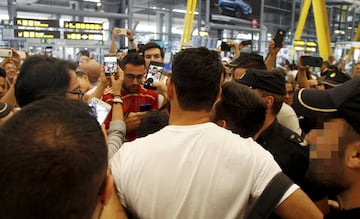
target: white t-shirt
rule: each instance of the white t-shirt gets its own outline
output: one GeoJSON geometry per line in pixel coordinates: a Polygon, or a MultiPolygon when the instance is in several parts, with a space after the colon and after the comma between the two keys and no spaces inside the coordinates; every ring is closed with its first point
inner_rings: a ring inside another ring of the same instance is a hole
{"type": "Polygon", "coordinates": [[[301,128],[300,127],[299,120],[295,112],[292,107],[285,103],[283,103],[281,108],[279,112],[276,116],[277,119],[280,124],[291,130],[301,136],[302,132],[301,128]]]}
{"type": "MultiPolygon", "coordinates": [[[[249,206],[261,193],[272,178],[281,171],[270,153],[265,150],[250,138],[245,139],[211,123],[205,123],[191,126],[167,126],[158,132],[123,145],[110,161],[110,165],[118,193],[123,205],[142,218],[242,218],[249,206]]],[[[296,190],[298,186],[292,186],[283,197],[280,203],[296,190]]]]}

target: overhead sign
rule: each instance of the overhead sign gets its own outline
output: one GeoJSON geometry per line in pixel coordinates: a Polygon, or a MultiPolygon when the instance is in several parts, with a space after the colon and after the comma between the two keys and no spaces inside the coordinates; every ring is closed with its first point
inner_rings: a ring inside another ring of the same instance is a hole
{"type": "Polygon", "coordinates": [[[37,20],[33,19],[19,18],[14,18],[14,24],[18,26],[31,27],[36,27],[47,28],[52,27],[56,28],[59,27],[59,21],[57,20],[37,20]]]}
{"type": "Polygon", "coordinates": [[[60,31],[47,31],[29,30],[14,30],[14,36],[18,38],[31,38],[48,39],[60,39],[60,31]]]}
{"type": "Polygon", "coordinates": [[[68,21],[64,21],[64,28],[70,29],[87,30],[96,30],[98,31],[103,30],[103,25],[100,23],[90,23],[84,22],[68,21]]]}
{"type": "Polygon", "coordinates": [[[64,32],[64,39],[73,40],[103,40],[103,34],[101,33],[97,33],[79,32],[64,32]]]}

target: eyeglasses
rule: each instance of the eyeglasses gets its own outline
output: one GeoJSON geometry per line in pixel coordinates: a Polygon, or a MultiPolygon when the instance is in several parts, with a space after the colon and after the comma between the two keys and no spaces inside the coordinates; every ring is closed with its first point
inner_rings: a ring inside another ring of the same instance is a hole
{"type": "Polygon", "coordinates": [[[144,75],[138,75],[136,76],[132,74],[125,74],[125,77],[130,80],[135,80],[133,79],[137,78],[135,79],[139,81],[143,79],[144,75]]]}
{"type": "Polygon", "coordinates": [[[290,90],[285,92],[287,93],[285,94],[289,95],[293,95],[294,91],[290,90]]]}
{"type": "Polygon", "coordinates": [[[72,93],[70,94],[78,95],[78,98],[79,100],[83,98],[84,94],[84,92],[80,89],[78,89],[74,91],[67,91],[67,93],[72,93]]]}

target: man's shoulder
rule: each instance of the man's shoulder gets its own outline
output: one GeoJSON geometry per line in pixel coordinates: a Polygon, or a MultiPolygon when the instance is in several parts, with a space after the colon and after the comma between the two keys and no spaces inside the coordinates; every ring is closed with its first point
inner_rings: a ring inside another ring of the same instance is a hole
{"type": "Polygon", "coordinates": [[[292,144],[295,144],[303,147],[308,146],[308,145],[305,139],[293,131],[286,127],[280,124],[279,123],[279,128],[281,131],[282,137],[288,142],[292,144]]]}

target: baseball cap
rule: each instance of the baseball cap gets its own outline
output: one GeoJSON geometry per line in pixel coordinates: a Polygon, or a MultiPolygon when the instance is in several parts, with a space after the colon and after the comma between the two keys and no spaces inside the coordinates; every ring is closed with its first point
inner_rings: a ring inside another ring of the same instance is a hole
{"type": "Polygon", "coordinates": [[[14,108],[6,103],[4,103],[0,102],[0,119],[6,117],[12,110],[14,108]]]}
{"type": "Polygon", "coordinates": [[[257,69],[247,69],[243,76],[236,82],[243,84],[244,84],[253,88],[257,88],[263,90],[276,94],[283,95],[285,95],[286,92],[285,87],[285,78],[281,75],[280,74],[269,71],[257,69]]]}
{"type": "Polygon", "coordinates": [[[293,103],[293,107],[298,116],[306,116],[306,117],[331,119],[332,118],[342,118],[346,120],[356,131],[360,133],[360,77],[349,80],[341,85],[327,90],[305,89],[296,90],[294,94],[293,103]]]}
{"type": "Polygon", "coordinates": [[[319,83],[321,83],[327,85],[331,86],[329,87],[334,87],[338,86],[343,83],[351,79],[352,78],[348,75],[342,72],[335,70],[329,70],[325,71],[326,75],[325,74],[325,79],[319,83]]]}

